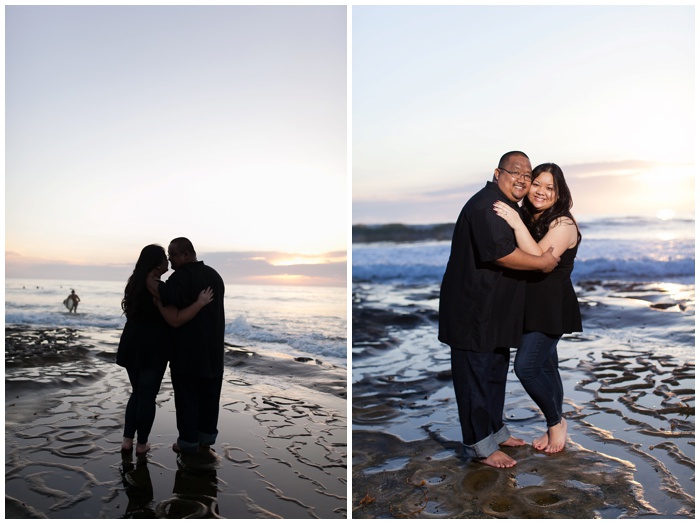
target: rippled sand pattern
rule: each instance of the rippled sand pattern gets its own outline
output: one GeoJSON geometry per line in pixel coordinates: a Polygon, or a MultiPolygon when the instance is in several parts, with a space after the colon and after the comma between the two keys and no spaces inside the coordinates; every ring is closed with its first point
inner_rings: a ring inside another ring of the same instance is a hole
{"type": "MultiPolygon", "coordinates": [[[[675,349],[692,347],[694,336],[694,300],[675,299],[675,306],[654,307],[674,302],[674,298],[649,289],[591,286],[583,305],[585,334],[565,337],[559,344],[560,365],[565,391],[565,416],[569,421],[569,441],[564,451],[550,456],[531,447],[500,448],[519,462],[514,468],[500,470],[460,458],[461,435],[452,386],[448,351],[436,339],[437,293],[433,290],[356,286],[353,316],[353,518],[594,518],[695,517],[694,487],[694,362],[672,356],[675,349]],[[639,299],[653,294],[653,301],[639,299]]],[[[510,369],[504,416],[513,434],[530,442],[545,430],[543,418],[510,369]]]]}
{"type": "Polygon", "coordinates": [[[346,518],[347,510],[345,400],[323,395],[323,407],[316,396],[290,384],[277,390],[257,385],[254,378],[227,369],[222,397],[219,438],[212,452],[181,458],[169,448],[176,438],[173,393],[167,372],[158,400],[157,419],[150,438],[152,448],[145,459],[120,451],[124,407],[130,391],[125,372],[111,362],[94,358],[35,368],[6,369],[6,517],[91,518],[346,518]]]}

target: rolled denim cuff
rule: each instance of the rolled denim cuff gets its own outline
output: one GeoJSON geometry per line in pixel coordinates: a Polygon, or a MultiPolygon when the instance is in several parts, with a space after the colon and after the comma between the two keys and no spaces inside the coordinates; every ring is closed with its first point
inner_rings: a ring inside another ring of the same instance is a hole
{"type": "Polygon", "coordinates": [[[188,442],[178,438],[177,441],[177,445],[182,453],[190,454],[194,454],[198,453],[199,449],[199,443],[194,443],[188,442]]]}
{"type": "Polygon", "coordinates": [[[199,442],[200,444],[210,446],[214,444],[218,435],[218,431],[213,434],[205,434],[200,432],[199,435],[199,442]]]}
{"type": "Polygon", "coordinates": [[[464,453],[465,457],[470,458],[483,459],[489,456],[499,449],[499,445],[508,440],[511,435],[506,425],[503,425],[501,429],[497,432],[488,436],[475,444],[471,445],[463,444],[464,453]]]}

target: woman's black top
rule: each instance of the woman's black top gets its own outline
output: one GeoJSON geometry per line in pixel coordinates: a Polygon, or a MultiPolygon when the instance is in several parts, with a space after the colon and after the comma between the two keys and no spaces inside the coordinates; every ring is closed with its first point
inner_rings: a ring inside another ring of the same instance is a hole
{"type": "Polygon", "coordinates": [[[535,331],[555,335],[582,331],[581,315],[577,297],[570,276],[574,266],[574,261],[579,246],[566,250],[562,255],[558,266],[549,274],[534,272],[528,273],[526,289],[526,301],[524,327],[526,331],[535,331]]]}
{"type": "Polygon", "coordinates": [[[128,317],[121,336],[117,353],[117,364],[124,367],[135,369],[143,369],[159,365],[169,360],[171,349],[171,339],[172,335],[170,327],[163,318],[149,293],[145,292],[142,296],[136,313],[128,317]]]}

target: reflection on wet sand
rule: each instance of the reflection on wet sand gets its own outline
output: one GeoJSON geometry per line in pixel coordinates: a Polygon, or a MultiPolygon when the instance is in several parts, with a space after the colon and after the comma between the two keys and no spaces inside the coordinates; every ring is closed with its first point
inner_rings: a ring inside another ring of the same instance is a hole
{"type": "MultiPolygon", "coordinates": [[[[564,451],[550,456],[529,446],[500,449],[519,462],[512,468],[500,470],[459,458],[460,434],[450,374],[449,353],[436,339],[437,290],[433,289],[357,284],[354,291],[353,334],[353,518],[409,517],[414,518],[629,518],[671,516],[694,517],[694,293],[691,285],[669,294],[660,286],[590,282],[580,297],[584,319],[584,334],[565,337],[559,345],[560,365],[565,391],[564,417],[569,421],[569,440],[564,451]],[[659,309],[658,303],[673,305],[659,309]]],[[[530,442],[546,429],[543,418],[512,372],[508,379],[505,418],[513,434],[530,442]]]]}
{"type": "Polygon", "coordinates": [[[133,457],[133,452],[122,452],[122,463],[121,474],[125,492],[128,498],[128,503],[123,518],[220,518],[217,501],[218,481],[216,467],[217,459],[215,454],[207,452],[192,456],[180,456],[171,498],[156,503],[154,499],[154,491],[147,458],[142,456],[133,457]]]}
{"type": "MultiPolygon", "coordinates": [[[[88,334],[66,332],[59,335],[71,349],[71,358],[63,358],[63,345],[36,344],[38,351],[27,361],[6,369],[6,518],[345,518],[347,514],[345,370],[315,362],[299,362],[249,351],[229,351],[222,393],[218,442],[212,449],[193,456],[177,454],[170,448],[176,437],[173,391],[167,372],[158,398],[156,419],[150,438],[151,450],[144,456],[120,452],[125,404],[130,391],[126,373],[113,363],[114,353],[88,334]],[[42,358],[42,351],[52,357],[49,362],[42,358]]],[[[42,335],[40,329],[14,337],[31,341],[42,335]]]]}

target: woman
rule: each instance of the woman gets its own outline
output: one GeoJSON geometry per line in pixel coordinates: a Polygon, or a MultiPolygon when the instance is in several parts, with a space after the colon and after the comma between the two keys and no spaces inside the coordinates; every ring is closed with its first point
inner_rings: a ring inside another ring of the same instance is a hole
{"type": "Polygon", "coordinates": [[[170,326],[177,327],[190,320],[207,304],[212,301],[213,293],[210,287],[201,292],[197,300],[186,308],[179,310],[174,306],[165,307],[155,301],[146,286],[146,278],[158,278],[168,270],[168,263],[164,248],[156,245],[149,245],[143,248],[132,274],[128,280],[121,306],[127,319],[119,343],[117,355],[117,364],[126,368],[132,388],[132,392],[126,407],[124,438],[121,446],[123,451],[131,451],[133,447],[133,438],[138,434],[136,449],[137,454],[146,453],[150,448],[148,440],[155,416],[155,402],[169,357],[171,331],[170,326]]]}
{"type": "Polygon", "coordinates": [[[544,434],[533,441],[533,448],[554,454],[564,448],[567,436],[567,421],[562,417],[563,403],[563,387],[558,368],[557,343],[563,334],[582,331],[581,319],[578,301],[570,278],[581,237],[577,224],[570,211],[573,202],[561,168],[552,162],[537,166],[533,171],[533,180],[528,194],[523,203],[523,219],[508,206],[500,202],[494,203],[494,209],[514,230],[518,247],[532,255],[540,255],[553,246],[553,255],[562,257],[555,271],[548,274],[529,273],[527,279],[524,333],[515,358],[514,369],[525,389],[544,414],[548,428],[544,434]]]}

